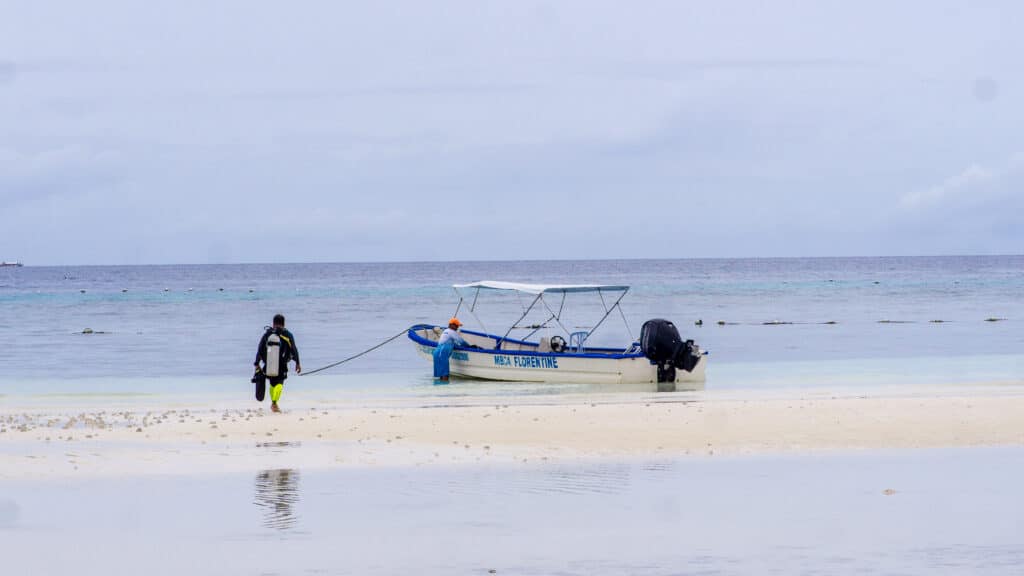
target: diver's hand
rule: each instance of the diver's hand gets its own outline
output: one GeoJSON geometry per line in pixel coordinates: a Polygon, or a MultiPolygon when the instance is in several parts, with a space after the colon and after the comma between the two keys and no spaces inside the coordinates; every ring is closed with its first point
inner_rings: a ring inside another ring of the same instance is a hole
{"type": "Polygon", "coordinates": [[[297,364],[296,365],[296,373],[301,375],[302,372],[301,365],[297,364]]]}

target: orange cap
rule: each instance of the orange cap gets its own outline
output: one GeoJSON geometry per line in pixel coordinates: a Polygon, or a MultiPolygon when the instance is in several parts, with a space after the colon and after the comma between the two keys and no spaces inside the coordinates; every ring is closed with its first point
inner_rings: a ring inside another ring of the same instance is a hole
{"type": "Polygon", "coordinates": [[[449,325],[454,324],[461,327],[463,325],[462,322],[457,319],[457,318],[454,317],[449,320],[449,325]]]}

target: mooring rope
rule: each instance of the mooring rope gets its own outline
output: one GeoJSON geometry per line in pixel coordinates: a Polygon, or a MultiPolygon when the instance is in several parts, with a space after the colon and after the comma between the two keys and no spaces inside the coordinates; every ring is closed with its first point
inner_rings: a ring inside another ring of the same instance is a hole
{"type": "Polygon", "coordinates": [[[395,340],[408,332],[411,327],[405,328],[400,332],[368,349],[347,358],[311,371],[305,371],[300,374],[303,376],[310,375],[327,369],[332,368],[364,355],[381,347],[395,340]]]}

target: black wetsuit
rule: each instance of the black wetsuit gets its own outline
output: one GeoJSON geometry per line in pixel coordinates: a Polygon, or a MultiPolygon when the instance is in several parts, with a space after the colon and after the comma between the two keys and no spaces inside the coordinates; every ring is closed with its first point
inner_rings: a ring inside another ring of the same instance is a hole
{"type": "Polygon", "coordinates": [[[271,334],[276,333],[281,337],[282,357],[278,377],[267,377],[271,385],[282,383],[287,378],[288,362],[294,360],[297,365],[301,364],[299,358],[299,352],[293,334],[285,328],[271,328],[266,331],[259,342],[255,364],[258,368],[261,364],[266,367],[266,357],[267,339],[271,334]]]}

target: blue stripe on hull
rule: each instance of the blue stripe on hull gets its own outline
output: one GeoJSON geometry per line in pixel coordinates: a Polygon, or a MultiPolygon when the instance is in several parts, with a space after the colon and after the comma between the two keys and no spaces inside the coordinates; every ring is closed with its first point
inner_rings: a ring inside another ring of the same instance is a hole
{"type": "MultiPolygon", "coordinates": [[[[645,357],[642,353],[624,354],[613,348],[590,348],[594,350],[599,350],[607,353],[597,353],[547,352],[495,349],[472,349],[460,347],[456,350],[472,353],[479,353],[516,356],[530,356],[552,358],[572,357],[577,358],[601,358],[608,359],[641,358],[645,357]]],[[[436,347],[437,343],[416,333],[420,330],[440,328],[432,325],[421,324],[411,327],[408,331],[408,338],[418,344],[431,347],[436,347]]],[[[489,338],[493,340],[534,347],[539,347],[538,343],[507,338],[503,339],[499,336],[485,333],[467,330],[462,330],[463,333],[489,338]]]]}

